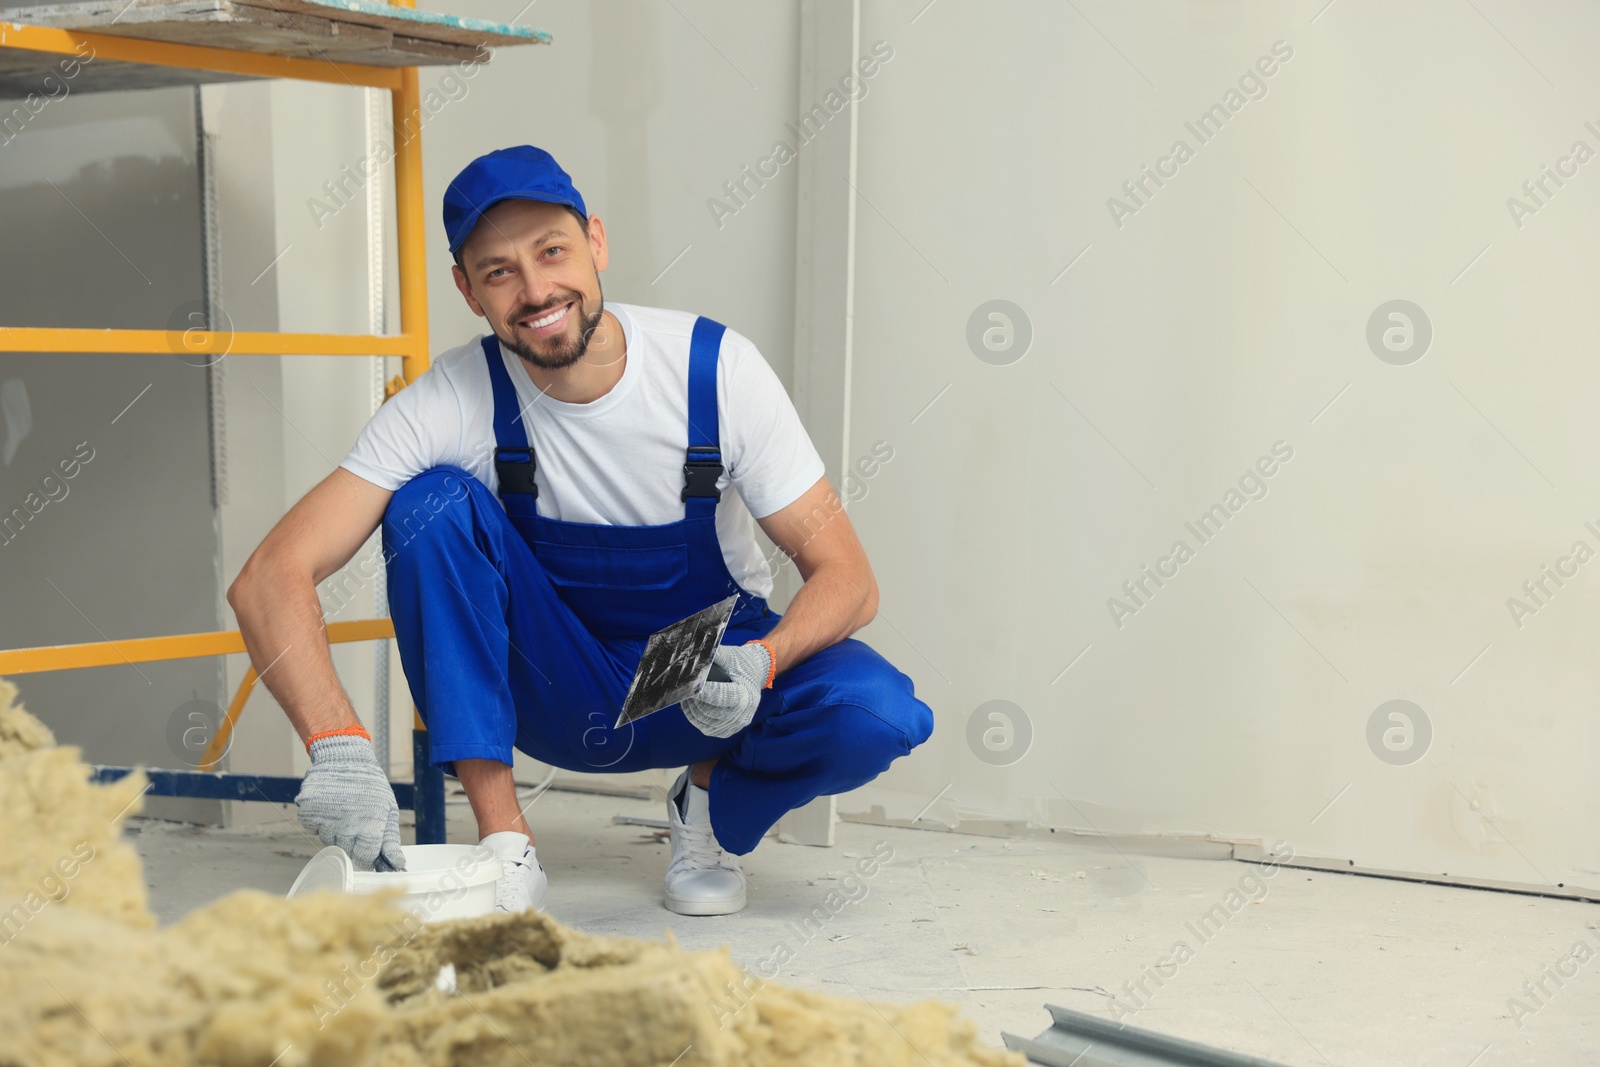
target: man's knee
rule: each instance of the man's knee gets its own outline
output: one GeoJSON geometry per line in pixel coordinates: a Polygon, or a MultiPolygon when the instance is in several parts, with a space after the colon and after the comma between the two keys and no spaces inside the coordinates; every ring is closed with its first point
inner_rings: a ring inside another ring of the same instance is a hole
{"type": "Polygon", "coordinates": [[[471,498],[474,486],[482,485],[470,475],[456,467],[435,467],[420,473],[395,491],[387,506],[382,525],[385,550],[392,555],[399,554],[409,545],[439,525],[470,525],[472,512],[471,498]]]}
{"type": "Polygon", "coordinates": [[[910,678],[887,662],[879,659],[876,665],[855,672],[841,694],[848,702],[839,709],[847,714],[851,729],[850,746],[859,745],[868,759],[886,763],[925,742],[931,735],[933,728],[932,708],[915,696],[910,678]]]}

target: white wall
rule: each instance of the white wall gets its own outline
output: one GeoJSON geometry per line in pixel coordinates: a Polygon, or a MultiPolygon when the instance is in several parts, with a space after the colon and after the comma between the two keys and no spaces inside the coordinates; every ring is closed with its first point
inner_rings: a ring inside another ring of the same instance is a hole
{"type": "MultiPolygon", "coordinates": [[[[274,86],[273,155],[279,249],[290,249],[274,272],[282,313],[280,329],[364,334],[368,332],[367,223],[364,190],[347,183],[348,200],[329,198],[323,183],[339,181],[346,164],[353,169],[367,152],[366,91],[342,86],[287,83],[274,86]],[[313,198],[338,209],[331,217],[312,210],[313,198]],[[299,122],[290,116],[319,115],[316,123],[299,122]]],[[[292,504],[330,473],[344,457],[372,412],[372,359],[368,357],[305,357],[289,357],[282,360],[284,421],[291,428],[283,432],[285,495],[292,504]]],[[[372,726],[374,679],[371,643],[333,645],[334,664],[358,714],[372,726]]],[[[391,749],[391,765],[397,769],[410,766],[410,702],[401,700],[390,718],[406,727],[391,749]]],[[[373,587],[362,582],[347,606],[329,614],[330,620],[351,621],[373,617],[373,587]]],[[[302,746],[293,745],[297,770],[308,762],[302,746]]],[[[355,559],[367,559],[378,543],[376,534],[355,559]]],[[[384,216],[392,241],[392,209],[384,216]]],[[[325,608],[344,601],[324,599],[325,608]]]]}
{"type": "MultiPolygon", "coordinates": [[[[794,2],[754,8],[726,3],[647,5],[624,0],[556,1],[530,7],[522,21],[552,31],[554,44],[503,49],[424,126],[425,186],[429,212],[430,298],[435,351],[462,343],[485,329],[455,290],[438,210],[442,190],[479,153],[526,142],[548,149],[571,175],[592,214],[602,217],[611,243],[611,264],[601,280],[609,300],[690,309],[715,317],[749,336],[786,380],[791,367],[795,175],[786,170],[720,226],[706,203],[745,166],[767,154],[795,106],[797,12],[794,2]]],[[[508,12],[487,0],[435,5],[456,14],[502,19],[508,12]]]]}
{"type": "MultiPolygon", "coordinates": [[[[306,202],[314,197],[328,202],[321,184],[339,178],[341,166],[357,162],[365,150],[365,91],[349,87],[278,82],[211,86],[205,89],[217,139],[220,226],[223,233],[223,299],[236,329],[368,333],[367,221],[362,189],[350,186],[354,201],[319,219],[306,202]]],[[[223,573],[229,583],[272,525],[341,460],[372,411],[373,357],[316,356],[270,357],[234,356],[226,360],[229,445],[229,500],[223,511],[223,573]]],[[[303,773],[307,756],[266,687],[257,686],[244,712],[229,758],[229,770],[276,774],[303,773]]],[[[365,643],[334,646],[334,663],[358,713],[371,724],[374,708],[373,645],[365,643]]],[[[332,618],[340,622],[373,616],[373,589],[365,583],[332,618]]],[[[282,817],[264,805],[235,804],[230,814],[235,821],[271,821],[282,817]]],[[[249,662],[243,655],[229,658],[229,693],[238,685],[249,662]]],[[[395,766],[409,767],[408,735],[395,766]]],[[[392,710],[409,729],[408,704],[392,710]]]]}
{"type": "Polygon", "coordinates": [[[862,38],[892,41],[897,53],[863,112],[857,272],[852,440],[892,442],[896,455],[853,511],[886,592],[868,639],[911,673],[940,716],[931,744],[882,783],[841,807],[890,800],[890,813],[910,817],[951,782],[930,818],[1024,817],[1057,826],[1286,839],[1298,853],[1449,876],[1600,888],[1594,776],[1596,587],[1588,566],[1519,629],[1506,601],[1578,539],[1599,550],[1591,407],[1597,372],[1587,355],[1600,190],[1586,168],[1519,230],[1505,201],[1578,138],[1600,150],[1584,101],[1594,75],[1585,55],[1600,23],[1589,7],[1369,3],[1214,5],[1187,3],[975,4],[869,3],[862,38]],[[1117,625],[1106,602],[1180,539],[1199,544],[1184,528],[1280,440],[1294,456],[1143,608],[1117,625]],[[1420,304],[1434,325],[1432,347],[1411,366],[1380,362],[1363,336],[1374,308],[1397,297],[1420,304]],[[966,739],[969,715],[991,698],[1015,701],[1033,727],[1032,750],[1007,768],[981,763],[966,739]],[[994,298],[1019,304],[1032,324],[1032,347],[1003,367],[978,360],[965,339],[969,315],[994,298]],[[1383,762],[1366,741],[1368,718],[1395,697],[1416,702],[1432,724],[1431,748],[1409,766],[1383,762]],[[1185,128],[1281,39],[1294,54],[1206,145],[1185,128]],[[1135,214],[1115,223],[1106,201],[1181,138],[1198,150],[1135,214]]]}

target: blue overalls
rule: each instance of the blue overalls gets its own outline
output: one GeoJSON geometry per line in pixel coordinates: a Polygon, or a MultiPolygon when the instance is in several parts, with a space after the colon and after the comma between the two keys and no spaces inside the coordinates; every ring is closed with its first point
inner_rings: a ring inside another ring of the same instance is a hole
{"type": "Polygon", "coordinates": [[[678,767],[717,756],[710,789],[710,819],[719,844],[736,855],[748,854],[783,814],[817,797],[857,789],[931,735],[933,711],[913,694],[912,680],[863,642],[847,638],[778,673],[749,726],[727,739],[702,735],[675,705],[616,730],[612,729],[649,633],[738,592],[740,596],[722,642],[738,645],[771,631],[781,616],[738,586],[726,567],[714,525],[721,472],[716,381],[723,326],[703,317],[693,327],[688,378],[689,419],[682,520],[659,525],[619,526],[551,520],[536,514],[535,466],[516,393],[492,331],[482,342],[493,388],[499,502],[477,478],[453,466],[427,469],[395,492],[382,522],[389,598],[400,657],[417,708],[428,728],[433,764],[478,757],[511,764],[513,746],[540,761],[573,771],[619,772],[678,767]]]}

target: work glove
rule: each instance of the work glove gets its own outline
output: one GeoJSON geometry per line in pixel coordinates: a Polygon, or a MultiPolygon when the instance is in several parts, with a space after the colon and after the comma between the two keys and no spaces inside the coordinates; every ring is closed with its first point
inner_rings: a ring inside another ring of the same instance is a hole
{"type": "Polygon", "coordinates": [[[318,738],[308,747],[313,764],[304,777],[296,802],[301,822],[327,845],[337,845],[350,855],[356,870],[405,870],[405,859],[401,848],[398,802],[368,738],[348,734],[318,738]]]}
{"type": "Polygon", "coordinates": [[[732,736],[751,722],[759,704],[762,689],[767,686],[772,670],[771,654],[763,643],[753,641],[740,646],[720,645],[714,653],[713,662],[729,676],[729,681],[705,681],[695,695],[681,701],[680,706],[689,722],[706,735],[721,738],[732,736]]]}

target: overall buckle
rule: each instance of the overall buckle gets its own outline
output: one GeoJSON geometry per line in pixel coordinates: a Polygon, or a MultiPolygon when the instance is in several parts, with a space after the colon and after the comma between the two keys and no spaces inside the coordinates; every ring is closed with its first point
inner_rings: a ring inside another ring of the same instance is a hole
{"type": "Polygon", "coordinates": [[[715,484],[724,471],[720,458],[720,448],[716,446],[688,446],[689,455],[684,465],[685,484],[680,497],[685,502],[691,497],[706,497],[720,501],[720,491],[715,484]]]}
{"type": "Polygon", "coordinates": [[[525,494],[537,498],[538,491],[534,476],[536,467],[532,447],[505,446],[496,448],[494,461],[499,483],[499,494],[525,494]],[[505,458],[509,456],[521,458],[505,458]]]}

